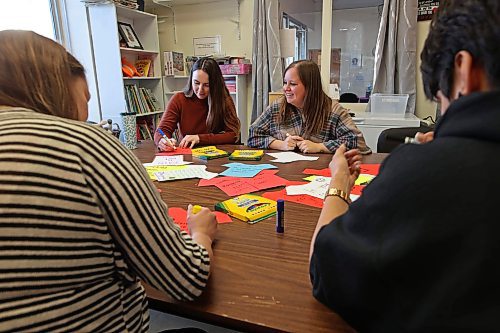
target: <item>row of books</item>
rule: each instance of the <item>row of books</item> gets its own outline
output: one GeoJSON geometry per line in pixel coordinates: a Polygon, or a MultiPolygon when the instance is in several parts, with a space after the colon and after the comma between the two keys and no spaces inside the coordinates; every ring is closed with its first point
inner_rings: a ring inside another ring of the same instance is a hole
{"type": "MultiPolygon", "coordinates": [[[[184,55],[182,52],[170,51],[164,51],[164,72],[165,76],[180,76],[189,75],[192,65],[199,57],[189,56],[184,59],[184,55]]],[[[221,67],[222,74],[245,74],[249,73],[250,64],[250,60],[243,57],[228,57],[214,58],[221,67]]]]}
{"type": "Polygon", "coordinates": [[[135,84],[130,85],[125,85],[124,88],[125,92],[125,96],[128,112],[133,112],[137,114],[147,113],[161,110],[158,100],[151,91],[150,89],[139,87],[135,84]]]}
{"type": "Polygon", "coordinates": [[[154,133],[161,119],[162,114],[155,114],[147,117],[140,117],[136,119],[136,130],[137,140],[154,140],[154,133]]]}
{"type": "Polygon", "coordinates": [[[235,93],[236,91],[236,79],[233,77],[229,78],[224,78],[225,84],[230,93],[231,92],[235,93]]]}

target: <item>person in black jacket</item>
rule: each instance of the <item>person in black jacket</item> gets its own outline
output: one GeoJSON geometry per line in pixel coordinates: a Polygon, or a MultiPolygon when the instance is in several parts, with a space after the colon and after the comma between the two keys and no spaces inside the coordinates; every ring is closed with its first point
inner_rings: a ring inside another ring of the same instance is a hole
{"type": "Polygon", "coordinates": [[[359,156],[353,151],[337,150],[330,165],[332,175],[331,188],[325,202],[311,245],[310,272],[314,297],[335,311],[360,332],[498,332],[498,317],[500,313],[500,270],[497,265],[500,254],[500,218],[498,198],[500,179],[496,174],[500,167],[500,28],[500,3],[496,0],[449,0],[442,3],[434,18],[421,57],[421,68],[426,96],[441,101],[442,116],[436,127],[433,140],[424,144],[406,144],[395,149],[384,162],[378,176],[367,186],[358,200],[349,206],[346,199],[359,171],[359,156]]]}

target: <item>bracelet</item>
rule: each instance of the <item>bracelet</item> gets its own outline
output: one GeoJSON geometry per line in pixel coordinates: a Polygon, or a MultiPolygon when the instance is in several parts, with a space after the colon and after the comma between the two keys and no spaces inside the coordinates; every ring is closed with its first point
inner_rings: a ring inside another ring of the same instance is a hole
{"type": "Polygon", "coordinates": [[[325,195],[324,199],[325,201],[327,197],[331,196],[335,196],[340,198],[348,205],[350,205],[351,201],[347,193],[337,188],[329,188],[325,195]]]}

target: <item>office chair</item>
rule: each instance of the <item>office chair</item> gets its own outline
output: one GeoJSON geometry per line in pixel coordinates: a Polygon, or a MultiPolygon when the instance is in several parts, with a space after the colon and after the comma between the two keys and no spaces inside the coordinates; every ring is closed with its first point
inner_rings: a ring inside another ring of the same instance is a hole
{"type": "Polygon", "coordinates": [[[350,103],[358,103],[359,101],[359,99],[357,95],[353,93],[347,92],[348,93],[343,93],[340,95],[339,102],[350,103]]]}
{"type": "Polygon", "coordinates": [[[389,153],[399,145],[404,143],[406,137],[414,137],[418,131],[424,133],[434,130],[434,125],[428,125],[425,123],[421,122],[420,127],[413,127],[391,128],[382,131],[378,137],[377,146],[377,153],[389,153]]]}

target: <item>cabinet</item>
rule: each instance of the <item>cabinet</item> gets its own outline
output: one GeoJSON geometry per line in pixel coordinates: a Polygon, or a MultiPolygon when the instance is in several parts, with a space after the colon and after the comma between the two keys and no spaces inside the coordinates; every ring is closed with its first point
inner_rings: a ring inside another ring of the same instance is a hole
{"type": "Polygon", "coordinates": [[[386,117],[374,116],[369,112],[355,112],[355,116],[353,119],[356,125],[362,133],[368,146],[372,149],[373,152],[377,152],[377,144],[379,135],[383,130],[391,128],[412,127],[420,127],[420,119],[413,114],[406,113],[404,117],[386,117]]]}
{"type": "MultiPolygon", "coordinates": [[[[236,111],[241,124],[241,139],[242,143],[246,143],[248,138],[248,124],[246,106],[247,108],[246,91],[247,93],[246,80],[246,75],[223,75],[225,81],[236,108],[236,111]]],[[[165,104],[168,104],[169,99],[176,93],[182,90],[186,86],[189,76],[165,76],[163,81],[165,100],[165,104]]]]}
{"type": "Polygon", "coordinates": [[[101,117],[103,119],[111,119],[115,122],[121,124],[120,113],[127,111],[125,85],[135,85],[139,88],[145,88],[150,90],[157,100],[155,111],[136,115],[138,123],[147,122],[152,130],[155,125],[155,118],[163,112],[165,106],[164,101],[161,75],[162,71],[159,48],[157,19],[156,15],[130,9],[109,3],[87,6],[88,29],[91,39],[91,44],[93,60],[93,71],[95,78],[101,117]],[[123,78],[121,62],[122,57],[126,58],[133,65],[137,59],[151,59],[152,76],[132,78],[123,78]],[[120,36],[118,28],[118,22],[126,23],[131,25],[144,49],[133,49],[120,46],[120,36]]]}

